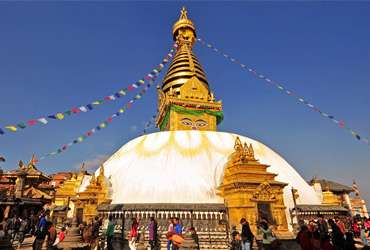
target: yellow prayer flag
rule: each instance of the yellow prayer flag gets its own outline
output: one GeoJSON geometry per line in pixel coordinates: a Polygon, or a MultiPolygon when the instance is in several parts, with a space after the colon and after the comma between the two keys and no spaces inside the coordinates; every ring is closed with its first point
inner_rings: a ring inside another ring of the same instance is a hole
{"type": "Polygon", "coordinates": [[[57,113],[56,116],[56,118],[60,120],[64,119],[64,115],[61,113],[57,113]]]}
{"type": "Polygon", "coordinates": [[[17,127],[13,126],[6,126],[4,127],[13,132],[16,132],[17,131],[17,127]]]}

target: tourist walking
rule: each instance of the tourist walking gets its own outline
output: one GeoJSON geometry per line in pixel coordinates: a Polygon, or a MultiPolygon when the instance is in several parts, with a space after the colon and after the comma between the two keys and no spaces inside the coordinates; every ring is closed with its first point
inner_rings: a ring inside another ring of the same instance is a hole
{"type": "Polygon", "coordinates": [[[38,225],[37,226],[35,234],[35,239],[33,243],[33,250],[41,250],[42,246],[48,232],[48,224],[46,220],[45,215],[44,213],[41,213],[38,225]]]}
{"type": "Polygon", "coordinates": [[[151,217],[150,220],[148,228],[149,230],[149,242],[151,249],[151,250],[156,249],[157,245],[157,239],[158,233],[157,235],[158,227],[157,222],[154,217],[151,217]]]}
{"type": "Polygon", "coordinates": [[[250,250],[253,248],[253,244],[254,236],[252,232],[251,231],[249,224],[245,218],[241,218],[240,222],[242,226],[241,238],[242,248],[244,250],[250,250]]]}
{"type": "Polygon", "coordinates": [[[135,218],[133,218],[132,221],[131,229],[129,235],[129,246],[131,250],[136,250],[136,243],[138,236],[138,230],[139,224],[137,219],[135,218]]]}
{"type": "Polygon", "coordinates": [[[114,224],[112,215],[110,215],[109,218],[109,220],[106,232],[107,242],[107,249],[109,250],[113,250],[113,244],[114,230],[115,226],[114,224]]]}
{"type": "Polygon", "coordinates": [[[345,241],[343,233],[341,231],[333,219],[329,219],[328,222],[331,228],[331,239],[335,250],[343,250],[344,248],[344,243],[345,241]]]}

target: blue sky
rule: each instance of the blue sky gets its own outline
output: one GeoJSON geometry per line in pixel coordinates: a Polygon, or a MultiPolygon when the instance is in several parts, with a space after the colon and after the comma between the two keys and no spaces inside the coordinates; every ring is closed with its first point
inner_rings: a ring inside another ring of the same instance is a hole
{"type": "MultiPolygon", "coordinates": [[[[139,79],[162,59],[172,44],[171,28],[185,2],[56,2],[26,2],[6,3],[2,2],[0,8],[0,126],[16,123],[85,104],[112,93],[139,79]]],[[[305,97],[323,110],[342,119],[364,136],[370,137],[370,42],[369,23],[370,3],[276,2],[186,2],[190,18],[196,23],[197,34],[246,64],[250,65],[305,97]]],[[[356,140],[347,132],[261,81],[257,80],[215,53],[196,44],[195,51],[207,74],[210,85],[216,96],[223,101],[225,118],[219,130],[239,133],[260,140],[280,153],[307,179],[315,175],[350,184],[356,179],[366,198],[370,200],[369,168],[370,164],[370,147],[356,140]]],[[[64,153],[42,161],[37,167],[47,172],[75,170],[81,162],[86,161],[92,166],[114,152],[125,143],[141,133],[144,125],[156,111],[157,96],[154,87],[123,116],[117,119],[109,127],[82,143],[74,146],[64,153]]],[[[46,126],[38,126],[0,137],[0,153],[8,160],[0,166],[6,169],[16,168],[19,159],[27,161],[33,153],[39,156],[55,150],[92,128],[115,112],[128,99],[101,106],[92,112],[71,117],[62,121],[55,121],[46,126]]]]}

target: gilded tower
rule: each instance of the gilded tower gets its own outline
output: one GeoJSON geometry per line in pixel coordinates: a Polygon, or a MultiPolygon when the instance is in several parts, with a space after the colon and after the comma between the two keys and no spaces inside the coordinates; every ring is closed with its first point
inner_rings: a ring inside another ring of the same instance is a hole
{"type": "Polygon", "coordinates": [[[183,6],[179,20],[173,26],[172,32],[174,40],[177,46],[177,51],[165,77],[162,86],[158,88],[159,101],[158,106],[157,126],[162,130],[208,130],[213,131],[217,130],[217,125],[223,120],[222,105],[221,101],[216,101],[214,95],[211,91],[205,74],[199,62],[192,49],[196,41],[196,30],[192,21],[188,19],[186,10],[183,6]]]}

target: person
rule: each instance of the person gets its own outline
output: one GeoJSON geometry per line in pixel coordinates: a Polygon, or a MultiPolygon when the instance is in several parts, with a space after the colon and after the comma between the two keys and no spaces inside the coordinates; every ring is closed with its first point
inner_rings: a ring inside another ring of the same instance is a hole
{"type": "Polygon", "coordinates": [[[182,226],[180,222],[179,218],[175,218],[174,221],[174,235],[172,237],[172,241],[173,245],[172,249],[175,250],[179,249],[184,240],[182,237],[182,226]]]}
{"type": "Polygon", "coordinates": [[[5,220],[5,218],[0,224],[0,239],[1,239],[5,238],[7,234],[6,232],[6,228],[7,224],[5,220]]]}
{"type": "Polygon", "coordinates": [[[62,227],[60,232],[59,232],[58,236],[55,241],[53,245],[54,249],[58,249],[58,245],[65,239],[65,234],[66,228],[64,227],[62,227]]]}
{"type": "Polygon", "coordinates": [[[107,249],[109,250],[113,250],[113,243],[114,229],[115,225],[114,224],[112,215],[109,215],[109,220],[106,232],[107,242],[107,249]]]}
{"type": "Polygon", "coordinates": [[[367,238],[368,236],[366,230],[365,225],[362,225],[360,231],[360,237],[362,242],[364,246],[368,246],[368,242],[367,238]]]}
{"type": "Polygon", "coordinates": [[[172,244],[171,238],[173,233],[174,233],[174,225],[173,220],[171,217],[168,221],[168,227],[166,235],[167,241],[167,250],[171,250],[172,244]]]}
{"type": "Polygon", "coordinates": [[[48,222],[48,228],[47,237],[48,235],[47,244],[47,250],[52,250],[54,249],[53,245],[55,241],[57,236],[56,231],[56,229],[53,223],[52,222],[48,222]]]}
{"type": "Polygon", "coordinates": [[[320,234],[318,231],[319,230],[315,230],[312,235],[311,243],[312,247],[313,250],[319,250],[321,249],[321,245],[320,234]]]}
{"type": "Polygon", "coordinates": [[[312,250],[313,248],[311,239],[312,237],[310,232],[309,231],[307,226],[306,225],[302,225],[300,230],[297,235],[296,240],[300,246],[302,250],[312,250]]]}
{"type": "Polygon", "coordinates": [[[321,250],[335,250],[334,246],[331,244],[329,235],[327,234],[325,235],[321,238],[321,250]]]}
{"type": "Polygon", "coordinates": [[[320,234],[320,238],[322,239],[326,237],[327,234],[328,236],[328,225],[323,215],[320,215],[318,224],[319,223],[318,227],[320,234]]]}
{"type": "Polygon", "coordinates": [[[99,234],[100,226],[100,221],[98,216],[97,216],[93,219],[95,220],[92,227],[92,234],[91,249],[95,249],[98,248],[99,244],[99,234]]]}
{"type": "Polygon", "coordinates": [[[242,225],[241,239],[242,247],[243,250],[249,250],[253,248],[253,244],[254,236],[252,232],[251,231],[249,224],[245,218],[243,218],[240,220],[240,224],[242,225]]]}
{"type": "Polygon", "coordinates": [[[272,249],[271,244],[273,240],[272,230],[269,227],[267,222],[266,221],[262,221],[258,227],[258,228],[262,233],[263,238],[262,242],[263,248],[265,250],[270,250],[272,249]]]}
{"type": "Polygon", "coordinates": [[[38,225],[37,226],[35,233],[35,239],[33,243],[33,250],[41,250],[43,243],[47,234],[47,222],[45,218],[45,214],[43,213],[41,213],[38,225]]]}
{"type": "Polygon", "coordinates": [[[26,219],[20,219],[20,224],[18,232],[18,247],[20,248],[24,240],[25,236],[28,226],[28,220],[26,219]]]}
{"type": "Polygon", "coordinates": [[[232,235],[232,239],[231,243],[230,250],[242,250],[242,245],[240,233],[235,230],[236,231],[233,231],[232,235]]]}
{"type": "Polygon", "coordinates": [[[328,222],[328,223],[330,226],[332,231],[331,234],[332,243],[335,249],[338,250],[342,250],[344,247],[344,242],[345,242],[343,233],[341,231],[333,219],[329,219],[328,222]]]}
{"type": "Polygon", "coordinates": [[[129,246],[131,250],[136,250],[136,243],[138,236],[138,230],[139,224],[137,219],[135,218],[133,218],[132,221],[131,229],[129,235],[129,246]]]}
{"type": "Polygon", "coordinates": [[[345,239],[344,250],[357,250],[353,236],[354,235],[350,232],[347,232],[345,235],[345,239]]]}
{"type": "Polygon", "coordinates": [[[336,224],[344,236],[346,233],[346,231],[344,223],[337,217],[335,220],[336,224]]]}
{"type": "Polygon", "coordinates": [[[157,222],[154,217],[150,217],[150,222],[148,227],[149,231],[149,242],[151,249],[152,250],[156,248],[157,244],[157,237],[158,227],[157,222]]]}
{"type": "Polygon", "coordinates": [[[360,236],[360,227],[357,222],[354,222],[353,225],[353,230],[355,238],[359,238],[360,236]]]}
{"type": "Polygon", "coordinates": [[[194,227],[190,227],[189,232],[190,230],[191,237],[194,242],[196,246],[196,248],[194,248],[198,250],[200,249],[199,242],[199,237],[194,227]]]}

